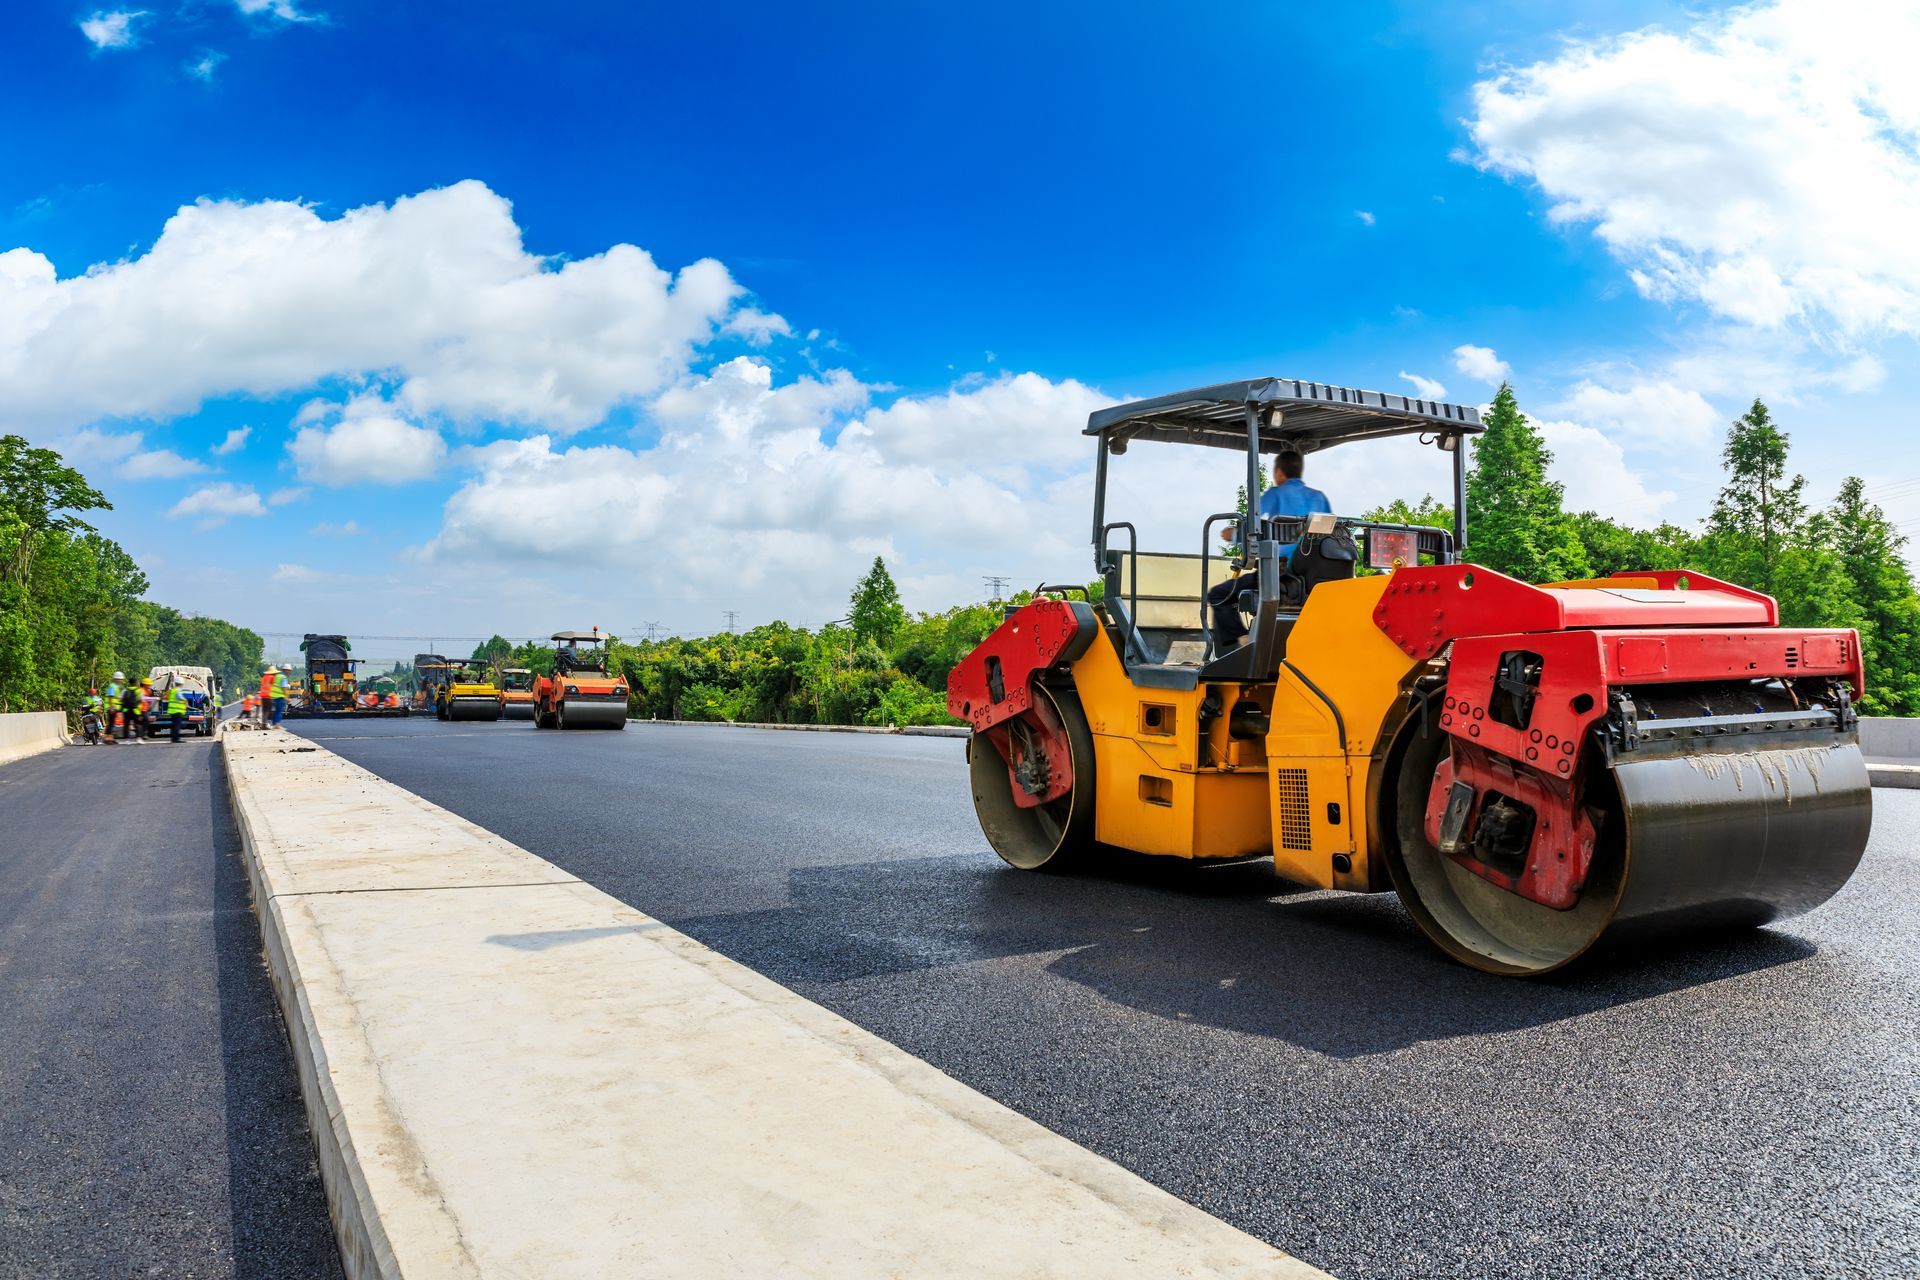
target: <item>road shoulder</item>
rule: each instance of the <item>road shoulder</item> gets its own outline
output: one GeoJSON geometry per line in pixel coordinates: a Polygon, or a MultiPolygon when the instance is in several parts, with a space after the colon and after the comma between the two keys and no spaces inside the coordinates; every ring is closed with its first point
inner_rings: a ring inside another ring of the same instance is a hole
{"type": "Polygon", "coordinates": [[[286,1009],[350,1272],[355,1275],[658,1274],[1141,1276],[1312,1276],[1320,1273],[977,1093],[910,1055],[531,855],[306,741],[276,733],[222,739],[277,988],[286,1009]]]}

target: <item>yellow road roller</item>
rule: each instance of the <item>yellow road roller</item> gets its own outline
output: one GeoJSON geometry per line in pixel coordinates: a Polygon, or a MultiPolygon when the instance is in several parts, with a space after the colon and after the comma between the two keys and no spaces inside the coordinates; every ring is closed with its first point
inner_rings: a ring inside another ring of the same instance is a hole
{"type": "Polygon", "coordinates": [[[1586,581],[1528,584],[1469,562],[1464,514],[1466,441],[1482,429],[1474,408],[1274,377],[1176,393],[1094,412],[1086,429],[1096,450],[1092,543],[1103,599],[1080,587],[1041,587],[952,671],[949,709],[972,726],[967,755],[976,810],[988,843],[1013,867],[1050,871],[1094,866],[1117,850],[1188,860],[1270,859],[1284,879],[1324,889],[1396,893],[1423,932],[1449,956],[1490,973],[1533,976],[1559,968],[1617,929],[1680,933],[1718,925],[1754,925],[1806,911],[1830,898],[1854,872],[1868,840],[1872,804],[1854,708],[1865,682],[1858,634],[1846,629],[1780,627],[1772,598],[1695,572],[1645,571],[1586,581]],[[1137,520],[1109,519],[1109,471],[1128,450],[1154,451],[1153,476],[1185,475],[1172,449],[1232,450],[1243,456],[1245,493],[1261,493],[1261,455],[1358,447],[1396,437],[1395,449],[1431,447],[1452,464],[1453,528],[1412,527],[1328,514],[1261,516],[1258,503],[1204,517],[1184,552],[1140,550],[1137,520]]]}
{"type": "Polygon", "coordinates": [[[439,719],[457,721],[499,721],[502,717],[501,690],[488,669],[475,664],[454,660],[447,665],[444,681],[436,689],[436,714],[439,719]]]}

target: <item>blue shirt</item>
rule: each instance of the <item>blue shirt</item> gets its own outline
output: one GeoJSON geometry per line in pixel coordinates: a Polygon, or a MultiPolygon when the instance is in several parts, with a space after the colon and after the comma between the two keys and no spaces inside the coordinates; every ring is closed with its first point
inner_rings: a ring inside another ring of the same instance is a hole
{"type": "MultiPolygon", "coordinates": [[[[1266,490],[1261,496],[1258,508],[1259,514],[1264,517],[1300,518],[1317,513],[1332,513],[1332,508],[1324,493],[1297,479],[1288,479],[1266,490]]],[[[1289,543],[1279,547],[1279,555],[1283,560],[1291,556],[1295,544],[1289,543]]]]}

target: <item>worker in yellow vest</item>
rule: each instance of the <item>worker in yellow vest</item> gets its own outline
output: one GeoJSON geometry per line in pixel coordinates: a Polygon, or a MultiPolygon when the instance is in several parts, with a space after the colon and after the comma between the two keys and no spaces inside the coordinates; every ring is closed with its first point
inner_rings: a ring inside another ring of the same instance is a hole
{"type": "Polygon", "coordinates": [[[181,728],[188,712],[188,704],[183,687],[177,682],[170,685],[164,699],[164,711],[169,721],[171,742],[178,744],[181,739],[181,728]]]}
{"type": "Polygon", "coordinates": [[[278,726],[285,715],[290,689],[286,674],[276,667],[269,667],[268,673],[271,678],[269,689],[271,700],[271,726],[278,726]]]}

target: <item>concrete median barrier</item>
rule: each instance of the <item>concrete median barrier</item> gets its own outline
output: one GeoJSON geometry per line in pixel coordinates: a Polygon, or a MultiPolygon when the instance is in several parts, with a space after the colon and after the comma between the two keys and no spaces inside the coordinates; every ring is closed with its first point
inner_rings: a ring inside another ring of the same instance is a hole
{"type": "Polygon", "coordinates": [[[347,1268],[352,1277],[519,1276],[1309,1277],[1322,1274],[955,1081],[927,1064],[477,826],[291,734],[224,734],[222,742],[275,987],[284,1007],[347,1268]]]}
{"type": "Polygon", "coordinates": [[[65,714],[58,712],[0,713],[0,764],[29,756],[70,743],[65,714]]]}
{"type": "Polygon", "coordinates": [[[1873,786],[1920,790],[1920,717],[1860,717],[1860,745],[1868,760],[1869,777],[1873,786]]]}

